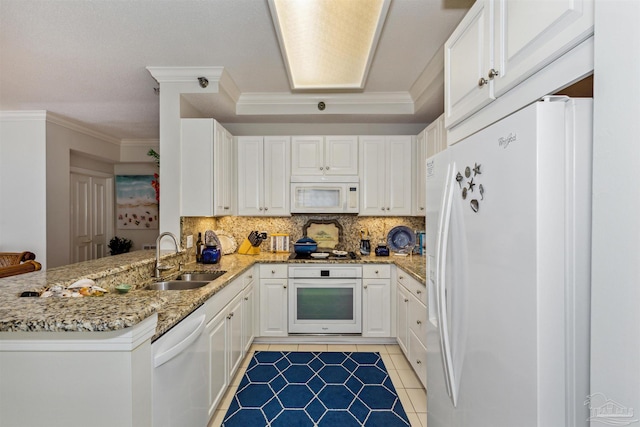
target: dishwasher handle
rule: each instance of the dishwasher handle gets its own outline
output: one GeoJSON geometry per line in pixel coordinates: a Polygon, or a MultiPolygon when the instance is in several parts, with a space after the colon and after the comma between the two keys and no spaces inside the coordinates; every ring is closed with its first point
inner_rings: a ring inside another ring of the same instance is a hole
{"type": "Polygon", "coordinates": [[[177,356],[192,344],[201,334],[204,329],[206,316],[203,314],[196,320],[197,326],[188,336],[172,347],[161,353],[154,356],[154,368],[157,368],[177,356]]]}

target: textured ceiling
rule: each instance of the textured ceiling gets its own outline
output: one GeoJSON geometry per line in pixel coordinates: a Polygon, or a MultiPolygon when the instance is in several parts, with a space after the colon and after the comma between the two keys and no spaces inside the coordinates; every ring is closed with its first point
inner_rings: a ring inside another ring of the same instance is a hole
{"type": "MultiPolygon", "coordinates": [[[[290,93],[290,87],[266,0],[127,0],[68,0],[62,1],[0,0],[0,110],[47,110],[119,139],[158,138],[158,99],[153,89],[158,86],[145,67],[223,66],[242,93],[290,93]]],[[[470,6],[471,0],[393,0],[363,92],[408,92],[411,87],[470,6]]],[[[245,122],[300,122],[311,118],[303,116],[236,116],[232,102],[199,99],[192,103],[204,112],[217,108],[222,121],[245,122]]],[[[390,116],[333,116],[333,122],[429,122],[435,112],[442,111],[442,97],[435,96],[430,105],[414,115],[390,116]]]]}

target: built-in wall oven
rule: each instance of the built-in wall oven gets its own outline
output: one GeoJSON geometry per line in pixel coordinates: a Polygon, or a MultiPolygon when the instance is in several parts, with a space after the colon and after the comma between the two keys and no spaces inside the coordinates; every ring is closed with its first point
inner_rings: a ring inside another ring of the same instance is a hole
{"type": "Polygon", "coordinates": [[[362,286],[362,265],[306,264],[289,266],[288,274],[289,278],[289,333],[316,334],[358,334],[362,332],[361,312],[362,286]]]}

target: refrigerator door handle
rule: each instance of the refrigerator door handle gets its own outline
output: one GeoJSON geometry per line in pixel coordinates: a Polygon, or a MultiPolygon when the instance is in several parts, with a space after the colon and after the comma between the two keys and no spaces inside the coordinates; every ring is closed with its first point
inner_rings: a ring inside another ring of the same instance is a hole
{"type": "Polygon", "coordinates": [[[447,306],[446,281],[447,250],[449,243],[449,234],[452,214],[455,177],[452,175],[456,164],[452,163],[447,176],[442,213],[442,218],[440,222],[440,226],[438,242],[439,261],[436,274],[437,280],[438,312],[439,316],[441,349],[442,353],[445,375],[445,381],[448,393],[451,398],[454,408],[457,404],[457,394],[455,377],[455,373],[453,367],[451,344],[449,338],[449,331],[447,306]]]}

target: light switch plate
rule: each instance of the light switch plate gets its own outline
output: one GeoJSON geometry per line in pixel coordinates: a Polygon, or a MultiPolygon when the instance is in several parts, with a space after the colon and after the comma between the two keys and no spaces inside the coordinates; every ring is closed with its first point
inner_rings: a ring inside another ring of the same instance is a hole
{"type": "Polygon", "coordinates": [[[188,235],[186,238],[186,247],[187,249],[193,247],[193,235],[188,235]]]}

